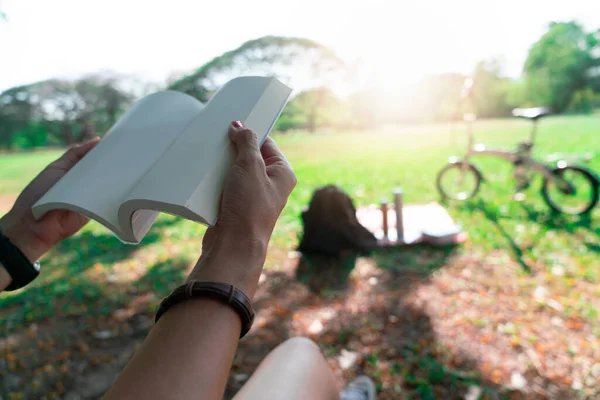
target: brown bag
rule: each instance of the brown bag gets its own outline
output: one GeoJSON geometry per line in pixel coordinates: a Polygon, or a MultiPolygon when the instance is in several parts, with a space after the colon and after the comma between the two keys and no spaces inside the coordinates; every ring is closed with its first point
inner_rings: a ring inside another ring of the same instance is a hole
{"type": "Polygon", "coordinates": [[[364,227],[358,221],[356,217],[356,210],[350,197],[336,186],[331,185],[319,189],[315,191],[307,209],[302,214],[302,219],[304,230],[298,250],[307,254],[314,253],[335,256],[346,250],[352,250],[363,253],[371,252],[377,246],[377,239],[364,227]]]}

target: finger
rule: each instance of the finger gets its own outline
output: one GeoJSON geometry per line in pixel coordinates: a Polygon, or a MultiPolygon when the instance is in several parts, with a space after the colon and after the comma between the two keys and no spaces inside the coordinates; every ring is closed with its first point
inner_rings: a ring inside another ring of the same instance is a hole
{"type": "Polygon", "coordinates": [[[289,169],[293,169],[292,168],[289,162],[283,153],[274,141],[274,140],[268,137],[263,145],[261,149],[261,154],[268,169],[272,165],[278,167],[282,165],[286,165],[289,169]]]}
{"type": "Polygon", "coordinates": [[[235,121],[230,125],[229,132],[229,136],[234,145],[237,154],[235,162],[239,165],[246,167],[254,165],[260,165],[262,162],[262,158],[258,146],[258,139],[255,133],[253,131],[245,127],[240,121],[235,121]]]}
{"type": "Polygon", "coordinates": [[[267,175],[276,186],[279,192],[288,195],[292,192],[297,183],[297,178],[292,168],[288,162],[279,161],[273,164],[272,164],[267,167],[267,175]]]}
{"type": "Polygon", "coordinates": [[[297,183],[297,179],[291,165],[288,161],[283,153],[271,138],[268,137],[261,149],[261,153],[265,161],[267,174],[276,185],[276,186],[289,194],[293,189],[297,183]]]}
{"type": "Polygon", "coordinates": [[[62,157],[56,161],[64,165],[65,167],[69,168],[76,164],[85,155],[100,141],[100,137],[95,137],[83,143],[72,146],[68,151],[64,153],[62,157]]]}
{"type": "Polygon", "coordinates": [[[269,137],[268,136],[266,140],[261,149],[261,154],[264,160],[272,159],[276,158],[286,160],[286,158],[282,151],[278,147],[274,140],[269,137]]]}

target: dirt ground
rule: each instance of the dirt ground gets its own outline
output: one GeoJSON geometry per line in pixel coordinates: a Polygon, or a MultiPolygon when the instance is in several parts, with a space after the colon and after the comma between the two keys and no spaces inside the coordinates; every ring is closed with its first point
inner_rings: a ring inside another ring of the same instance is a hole
{"type": "MultiPolygon", "coordinates": [[[[416,248],[422,254],[421,265],[436,266],[426,271],[412,266],[386,267],[393,255],[384,252],[368,257],[348,257],[338,260],[308,259],[294,252],[279,255],[279,267],[264,272],[255,301],[257,315],[253,329],[241,342],[233,364],[225,398],[230,398],[244,384],[267,353],[287,338],[300,335],[310,337],[320,345],[341,385],[359,374],[368,374],[378,383],[379,399],[423,398],[463,399],[538,398],[559,399],[594,398],[600,385],[600,341],[592,330],[598,327],[589,321],[570,317],[548,298],[542,300],[540,286],[523,288],[513,283],[520,269],[499,252],[486,255],[456,255],[453,251],[416,248]]],[[[107,318],[99,317],[84,321],[73,318],[62,318],[30,326],[4,339],[1,344],[6,357],[1,368],[10,371],[2,380],[9,398],[62,398],[70,400],[98,398],[110,385],[152,326],[154,304],[150,293],[136,293],[127,306],[107,318]]],[[[596,290],[577,283],[575,290],[596,290]]]]}

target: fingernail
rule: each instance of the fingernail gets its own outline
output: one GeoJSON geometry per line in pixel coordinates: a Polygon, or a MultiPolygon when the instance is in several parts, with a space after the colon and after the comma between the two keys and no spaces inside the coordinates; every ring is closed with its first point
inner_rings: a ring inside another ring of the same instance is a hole
{"type": "Polygon", "coordinates": [[[234,120],[232,123],[233,126],[237,128],[240,128],[244,126],[244,125],[241,121],[237,120],[234,120]]]}

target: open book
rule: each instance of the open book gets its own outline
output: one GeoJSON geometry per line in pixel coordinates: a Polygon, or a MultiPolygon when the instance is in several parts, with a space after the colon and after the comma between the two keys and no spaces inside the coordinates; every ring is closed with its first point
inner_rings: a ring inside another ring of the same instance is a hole
{"type": "Polygon", "coordinates": [[[31,209],[36,219],[52,209],[67,209],[84,214],[106,226],[124,242],[139,243],[161,211],[213,226],[218,218],[219,201],[225,177],[233,162],[233,149],[227,134],[231,120],[239,120],[256,133],[262,145],[290,96],[291,89],[274,78],[258,77],[240,77],[230,81],[217,91],[205,106],[193,97],[174,91],[159,92],[141,99],[119,120],[96,146],[40,199],[31,209]]]}

